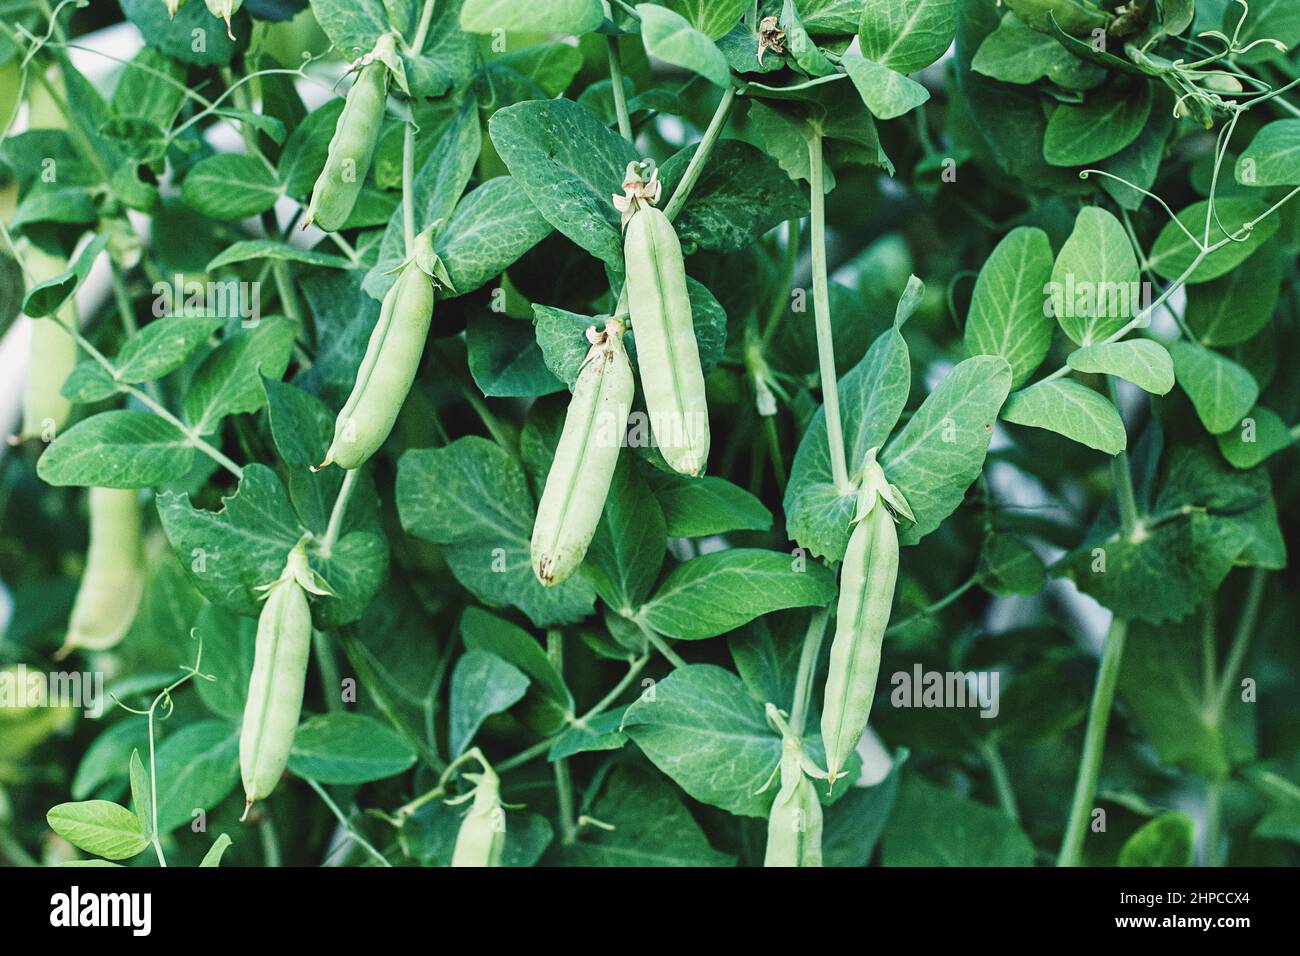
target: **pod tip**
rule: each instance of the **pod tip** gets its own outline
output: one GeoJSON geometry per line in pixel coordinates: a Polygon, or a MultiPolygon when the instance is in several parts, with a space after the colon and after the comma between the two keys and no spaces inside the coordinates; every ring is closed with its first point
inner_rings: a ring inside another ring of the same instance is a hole
{"type": "Polygon", "coordinates": [[[250,811],[255,801],[250,797],[246,797],[246,803],[244,812],[240,819],[241,823],[246,821],[250,811]]]}

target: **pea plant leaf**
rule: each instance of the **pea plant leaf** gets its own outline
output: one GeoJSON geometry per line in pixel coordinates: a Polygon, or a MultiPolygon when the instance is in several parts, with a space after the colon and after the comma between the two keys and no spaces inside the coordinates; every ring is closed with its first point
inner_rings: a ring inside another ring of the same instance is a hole
{"type": "Polygon", "coordinates": [[[884,2],[862,5],[858,33],[863,55],[900,73],[912,73],[924,68],[939,58],[951,45],[956,28],[958,0],[884,0],[884,2]]]}
{"type": "Polygon", "coordinates": [[[1112,456],[1127,448],[1127,434],[1118,411],[1110,401],[1092,389],[1066,379],[1039,382],[1011,395],[1002,411],[1002,419],[1016,424],[1047,429],[1112,456]]]}
{"type": "Polygon", "coordinates": [[[1098,207],[1086,207],[1078,214],[1073,231],[1060,250],[1052,270],[1050,289],[1052,310],[1063,330],[1077,344],[1087,346],[1104,340],[1138,315],[1140,303],[1138,262],[1130,241],[1122,225],[1114,215],[1098,207]]]}
{"type": "Polygon", "coordinates": [[[822,567],[785,554],[754,549],[735,548],[692,559],[672,571],[638,613],[651,628],[672,637],[695,640],[715,636],[731,630],[762,614],[790,607],[824,606],[835,594],[833,579],[822,567]]]}
{"type": "Polygon", "coordinates": [[[730,71],[725,57],[708,36],[693,27],[685,18],[666,7],[650,3],[643,3],[636,6],[641,22],[641,35],[648,54],[664,61],[696,72],[715,85],[725,88],[730,84],[730,71]]]}
{"type": "Polygon", "coordinates": [[[105,800],[94,800],[77,803],[65,803],[52,808],[46,815],[47,822],[54,831],[82,850],[110,860],[130,859],[144,850],[150,844],[135,814],[120,805],[105,800]]]}
{"type": "Polygon", "coordinates": [[[355,713],[337,712],[319,716],[306,721],[298,728],[288,766],[296,775],[329,784],[358,784],[395,776],[410,768],[416,760],[416,753],[407,740],[374,718],[355,713]]]}
{"type": "Polygon", "coordinates": [[[959,363],[919,407],[901,431],[890,440],[879,459],[887,477],[901,490],[916,518],[916,523],[899,530],[900,544],[915,543],[939,526],[957,507],[982,468],[995,420],[1010,390],[1011,370],[1005,359],[995,356],[977,356],[959,363]]]}
{"type": "Polygon", "coordinates": [[[1001,240],[982,267],[973,292],[964,338],[967,354],[972,355],[1000,355],[1012,365],[1012,387],[1018,387],[1038,368],[1051,345],[1052,321],[1046,310],[1044,292],[1052,278],[1053,258],[1047,235],[1037,228],[1019,227],[1001,240]]]}

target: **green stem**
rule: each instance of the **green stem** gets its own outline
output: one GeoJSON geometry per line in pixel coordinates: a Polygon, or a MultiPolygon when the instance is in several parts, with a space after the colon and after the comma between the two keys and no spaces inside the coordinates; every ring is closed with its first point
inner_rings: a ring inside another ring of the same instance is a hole
{"type": "Polygon", "coordinates": [[[1222,718],[1248,650],[1255,629],[1267,579],[1267,571],[1260,568],[1253,568],[1244,603],[1215,699],[1216,722],[1222,718]]]}
{"type": "Polygon", "coordinates": [[[41,865],[26,850],[22,845],[7,829],[0,827],[0,855],[14,866],[35,867],[41,865]]]}
{"type": "Polygon", "coordinates": [[[317,781],[307,777],[306,781],[328,807],[340,825],[352,840],[365,850],[381,865],[385,867],[391,867],[391,863],[360,834],[354,828],[335,802],[317,781]]]}
{"type": "Polygon", "coordinates": [[[978,583],[979,579],[978,571],[948,594],[929,605],[888,627],[885,633],[889,636],[900,632],[921,619],[933,616],[952,604],[978,583]]]}
{"type": "MultiPolygon", "coordinates": [[[[608,64],[611,81],[611,89],[620,135],[629,142],[634,142],[634,135],[629,114],[623,82],[623,74],[617,37],[613,35],[606,35],[608,64]]],[[[608,2],[602,2],[605,18],[613,19],[612,9],[608,2]]]]}
{"type": "Polygon", "coordinates": [[[1114,618],[1108,631],[1086,724],[1084,746],[1079,766],[1070,812],[1057,862],[1058,867],[1071,867],[1081,865],[1083,844],[1096,791],[1104,749],[1106,732],[1120,669],[1128,622],[1122,618],[1114,618]]]}
{"type": "Polygon", "coordinates": [[[413,194],[415,177],[414,170],[414,124],[408,121],[405,125],[403,148],[403,186],[402,199],[405,252],[407,257],[413,256],[415,237],[414,208],[413,194]]]}
{"type": "Polygon", "coordinates": [[[807,629],[801,651],[797,674],[790,720],[790,728],[795,735],[802,736],[804,731],[810,706],[817,662],[823,642],[829,616],[829,608],[820,608],[813,614],[807,629]]]}
{"type": "Polygon", "coordinates": [[[576,844],[578,831],[575,819],[574,805],[571,779],[566,759],[559,759],[553,763],[562,842],[566,847],[576,844]]]}
{"type": "Polygon", "coordinates": [[[1218,779],[1208,779],[1205,786],[1206,820],[1203,855],[1203,865],[1210,867],[1221,866],[1220,848],[1222,840],[1222,798],[1223,782],[1218,779]]]}
{"type": "Polygon", "coordinates": [[[646,665],[650,659],[648,652],[630,662],[628,670],[623,677],[613,689],[586,713],[574,721],[575,725],[580,726],[609,708],[627,688],[646,665]]]}
{"type": "Polygon", "coordinates": [[[278,837],[269,813],[263,813],[259,825],[259,835],[262,843],[264,866],[270,868],[277,868],[281,866],[281,856],[278,837]]]}
{"type": "Polygon", "coordinates": [[[979,750],[987,768],[997,796],[999,805],[1006,816],[1018,824],[1020,817],[1013,788],[999,749],[995,741],[991,739],[983,742],[979,745],[979,750]]]}
{"type": "Polygon", "coordinates": [[[656,631],[643,621],[638,618],[633,619],[640,629],[647,642],[657,650],[676,668],[681,668],[688,665],[656,631]]]}
{"type": "MultiPolygon", "coordinates": [[[[1125,538],[1130,538],[1138,525],[1139,518],[1128,455],[1126,451],[1122,451],[1111,459],[1112,478],[1117,502],[1122,531],[1125,538]]],[[[1118,390],[1114,378],[1109,376],[1108,380],[1111,402],[1119,409],[1118,390]]]]}
{"type": "Polygon", "coordinates": [[[351,469],[345,471],[344,477],[331,512],[326,531],[320,542],[318,550],[322,557],[330,557],[333,545],[337,542],[350,497],[354,489],[360,469],[351,469]]]}
{"type": "Polygon", "coordinates": [[[417,54],[422,52],[427,37],[436,0],[425,0],[416,33],[410,44],[410,49],[417,54]]]}
{"type": "Polygon", "coordinates": [[[340,696],[341,680],[333,650],[326,632],[312,629],[312,642],[323,687],[327,709],[332,712],[342,710],[342,701],[340,696]]]}
{"type": "Polygon", "coordinates": [[[664,209],[664,214],[671,222],[681,210],[695,185],[714,146],[725,126],[736,96],[736,89],[729,87],[723,94],[713,116],[688,164],[687,168],[664,209]]]}
{"type": "Polygon", "coordinates": [[[832,477],[838,494],[847,495],[854,491],[849,481],[838,397],[838,390],[830,314],[825,239],[825,217],[822,138],[820,130],[815,129],[808,138],[810,173],[812,282],[820,376],[825,412],[832,477]]]}

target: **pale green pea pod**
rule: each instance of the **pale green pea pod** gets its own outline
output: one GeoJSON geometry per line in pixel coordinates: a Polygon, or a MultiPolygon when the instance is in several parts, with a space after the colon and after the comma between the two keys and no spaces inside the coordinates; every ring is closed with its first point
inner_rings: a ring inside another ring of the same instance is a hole
{"type": "Polygon", "coordinates": [[[856,523],[848,543],[841,571],[835,636],[832,644],[821,722],[829,775],[833,785],[865,729],[873,701],[879,670],[883,638],[890,616],[898,571],[899,551],[895,512],[910,520],[912,514],[900,492],[886,481],[873,449],[869,452],[858,499],[856,523]]]}
{"type": "Polygon", "coordinates": [[[111,649],[122,640],[134,619],[142,597],[145,581],[141,528],[141,510],[136,489],[90,488],[90,537],[86,563],[73,607],[65,641],[55,656],[60,659],[76,649],[101,651],[111,649]]]}
{"type": "MultiPolygon", "coordinates": [[[[54,315],[33,320],[30,347],[29,372],[22,399],[22,425],[19,435],[21,439],[39,439],[46,442],[52,441],[71,415],[72,403],[61,394],[62,386],[76,365],[78,348],[71,331],[76,329],[78,324],[74,299],[70,298],[54,315]]],[[[34,245],[27,245],[23,251],[23,259],[30,273],[33,286],[67,271],[67,262],[60,257],[47,254],[34,245]]]]}
{"type": "Polygon", "coordinates": [[[622,344],[622,324],[611,318],[602,333],[591,327],[586,334],[592,345],[580,370],[538,510],[531,541],[531,560],[536,577],[545,587],[561,584],[581,565],[600,518],[615,469],[634,392],[634,382],[630,363],[622,344]]]}
{"type": "Polygon", "coordinates": [[[390,33],[380,38],[374,51],[365,59],[347,96],[330,143],[326,162],[315,184],[302,227],[315,224],[324,231],[334,231],[342,227],[352,211],[372,162],[384,116],[390,69],[384,60],[395,57],[395,41],[390,33]]]}
{"type": "Polygon", "coordinates": [[[675,471],[692,476],[700,475],[707,462],[710,438],[704,379],[695,335],[681,247],[673,227],[663,212],[651,205],[658,197],[657,173],[644,185],[632,163],[624,184],[626,196],[614,198],[626,218],[625,258],[627,294],[643,391],[653,434],[664,458],[675,471]]]}
{"type": "MultiPolygon", "coordinates": [[[[206,6],[213,15],[224,20],[228,36],[231,40],[235,39],[231,27],[231,19],[242,5],[243,0],[205,0],[206,6]]],[[[184,0],[167,0],[169,12],[173,17],[176,11],[184,0]]]]}
{"type": "Polygon", "coordinates": [[[391,431],[416,375],[430,326],[434,302],[433,281],[425,266],[436,260],[427,231],[416,238],[416,254],[401,269],[396,281],[384,297],[379,319],[372,333],[351,394],[337,417],[333,439],[320,469],[334,462],[346,469],[358,468],[379,449],[391,431]]]}
{"type": "MultiPolygon", "coordinates": [[[[164,0],[167,11],[170,17],[174,18],[179,9],[187,0],[164,0]]],[[[211,6],[208,7],[211,11],[211,6]]]]}
{"type": "Polygon", "coordinates": [[[312,627],[307,592],[327,594],[309,567],[303,544],[299,544],[290,554],[280,579],[262,589],[268,591],[258,622],[254,664],[250,679],[240,738],[240,766],[246,799],[245,818],[254,801],[270,796],[284,771],[294,740],[304,693],[312,627]]]}
{"type": "Polygon", "coordinates": [[[472,804],[459,829],[451,861],[452,867],[500,867],[505,844],[506,830],[505,812],[500,800],[500,785],[498,776],[480,755],[479,760],[483,772],[464,776],[477,784],[472,793],[472,804]]]}
{"type": "Polygon", "coordinates": [[[823,813],[813,782],[804,770],[806,762],[801,740],[788,735],[783,738],[783,751],[780,766],[780,788],[769,813],[768,835],[764,863],[764,867],[817,867],[823,865],[822,850],[823,813]]]}

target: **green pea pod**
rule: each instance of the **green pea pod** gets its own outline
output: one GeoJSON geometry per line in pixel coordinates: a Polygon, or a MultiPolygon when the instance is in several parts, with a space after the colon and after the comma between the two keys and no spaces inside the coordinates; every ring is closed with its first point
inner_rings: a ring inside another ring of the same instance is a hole
{"type": "Polygon", "coordinates": [[[138,493],[135,489],[91,488],[89,497],[90,519],[90,537],[86,563],[73,607],[66,638],[55,658],[62,658],[75,649],[103,651],[116,646],[125,635],[136,615],[144,589],[145,575],[141,538],[141,512],[138,493]]]}
{"type": "Polygon", "coordinates": [[[857,523],[850,537],[841,571],[835,636],[831,648],[821,724],[830,779],[833,784],[864,731],[873,702],[878,677],[883,639],[891,613],[899,560],[898,536],[891,504],[899,510],[907,509],[900,493],[886,481],[872,451],[869,455],[858,502],[857,523]]]}
{"type": "Polygon", "coordinates": [[[451,863],[452,867],[500,867],[505,843],[506,829],[505,814],[500,799],[499,778],[489,765],[480,759],[483,769],[481,774],[465,774],[466,778],[476,782],[471,807],[461,824],[458,832],[451,863]]]}
{"type": "Polygon", "coordinates": [[[321,468],[335,462],[347,470],[359,467],[379,449],[391,431],[416,375],[430,326],[434,303],[433,281],[420,263],[425,254],[432,256],[429,237],[422,234],[416,244],[425,248],[402,267],[397,280],[384,296],[379,319],[372,333],[351,394],[337,417],[333,439],[321,468]]]}
{"type": "Polygon", "coordinates": [[[602,333],[590,328],[587,333],[592,346],[580,371],[539,506],[531,541],[531,556],[534,573],[544,586],[556,586],[568,578],[581,564],[601,516],[617,461],[634,392],[634,380],[629,360],[622,345],[622,325],[611,318],[602,333]]]}
{"type": "Polygon", "coordinates": [[[707,462],[710,438],[705,386],[694,329],[681,247],[671,224],[662,211],[643,203],[628,220],[625,244],[626,286],[642,386],[653,434],[665,459],[674,470],[692,476],[700,475],[707,462]]]}
{"type": "Polygon", "coordinates": [[[769,814],[768,835],[764,863],[765,867],[817,867],[823,865],[822,852],[823,813],[812,781],[803,770],[806,762],[801,740],[787,735],[783,740],[783,750],[780,768],[781,785],[769,814]]]}
{"type": "MultiPolygon", "coordinates": [[[[75,302],[70,298],[55,315],[33,321],[30,345],[29,373],[22,399],[22,425],[19,437],[23,439],[39,439],[46,442],[52,441],[71,415],[72,403],[61,394],[61,388],[77,363],[77,344],[69,330],[77,328],[75,302]]],[[[62,274],[67,270],[67,262],[60,257],[48,255],[34,245],[28,245],[22,253],[34,285],[62,274]]]]}
{"type": "Polygon", "coordinates": [[[326,231],[335,231],[342,227],[354,207],[371,164],[385,114],[389,69],[382,57],[395,42],[390,34],[385,34],[360,70],[347,96],[330,143],[326,162],[315,184],[302,227],[314,224],[326,231]]]}
{"type": "MultiPolygon", "coordinates": [[[[231,19],[242,5],[243,0],[205,0],[206,6],[213,15],[224,20],[228,36],[231,40],[235,39],[231,27],[231,19]]],[[[168,0],[169,11],[173,17],[180,5],[178,1],[173,8],[172,0],[168,0]]]]}
{"type": "Polygon", "coordinates": [[[259,617],[254,658],[240,736],[240,767],[246,798],[245,818],[254,801],[270,796],[286,767],[300,715],[305,685],[312,626],[306,591],[325,593],[313,579],[302,544],[291,551],[280,579],[263,589],[269,591],[259,617]]]}

